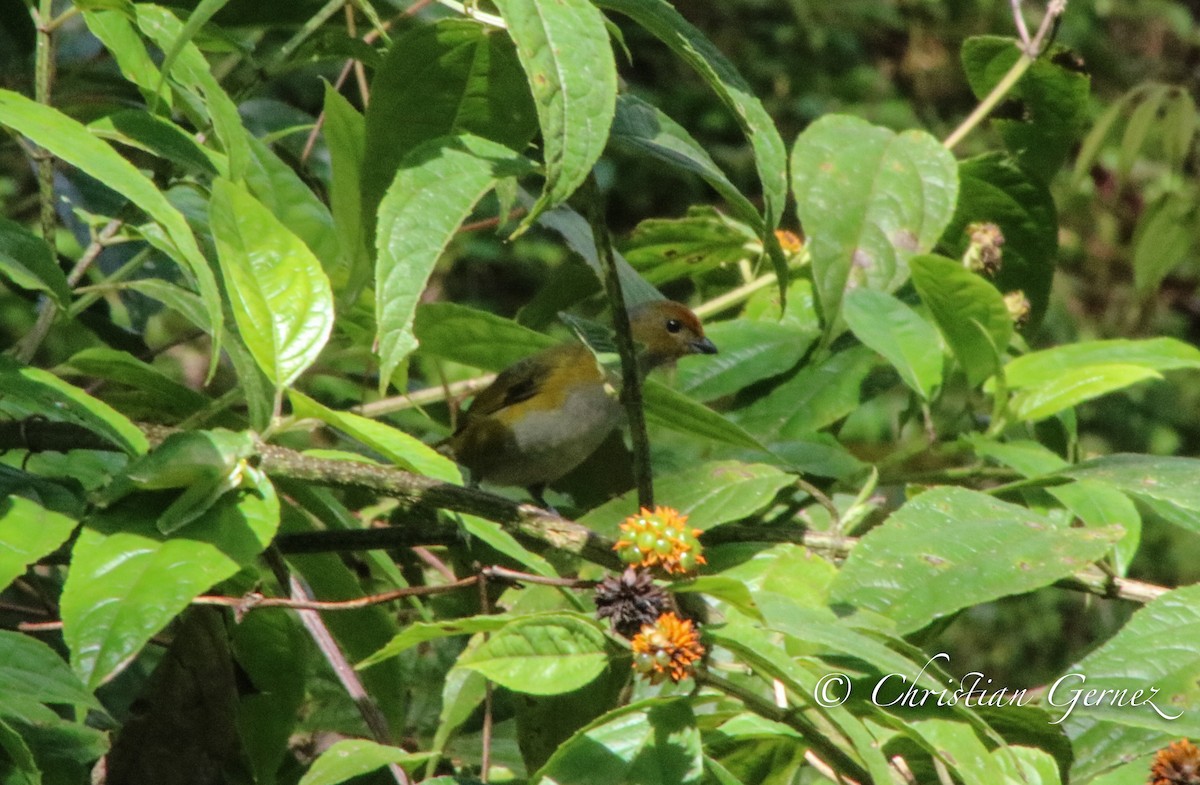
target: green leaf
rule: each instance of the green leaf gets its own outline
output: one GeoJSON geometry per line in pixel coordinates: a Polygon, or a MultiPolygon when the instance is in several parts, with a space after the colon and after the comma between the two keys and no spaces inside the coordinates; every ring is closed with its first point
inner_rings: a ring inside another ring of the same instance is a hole
{"type": "MultiPolygon", "coordinates": [[[[746,518],[769,505],[780,490],[794,482],[792,476],[772,466],[734,461],[720,461],[701,464],[682,471],[656,478],[656,498],[660,504],[670,507],[687,516],[689,527],[707,530],[721,524],[746,518]]],[[[636,493],[631,491],[591,510],[579,522],[602,535],[616,536],[618,525],[627,517],[638,512],[636,493]]]]}
{"type": "Polygon", "coordinates": [[[380,385],[385,388],[397,367],[417,345],[411,327],[418,300],[438,258],[476,202],[502,178],[529,172],[529,162],[508,148],[477,136],[441,137],[416,148],[403,161],[380,206],[377,234],[376,311],[381,368],[380,385]]]}
{"type": "Polygon", "coordinates": [[[77,521],[59,513],[45,508],[33,501],[14,494],[0,501],[0,591],[6,588],[17,578],[25,573],[29,565],[60,547],[70,536],[76,525],[77,521]]]}
{"type": "Polygon", "coordinates": [[[1097,364],[1062,372],[1057,378],[1037,386],[1019,390],[1012,396],[1011,411],[1019,418],[1033,422],[1049,417],[1063,410],[1100,396],[1135,384],[1148,379],[1162,379],[1161,374],[1152,369],[1130,364],[1097,364]]]}
{"type": "Polygon", "coordinates": [[[757,322],[738,319],[706,326],[706,334],[719,348],[719,355],[703,357],[686,357],[679,360],[676,381],[681,391],[698,400],[710,400],[734,394],[751,384],[783,373],[795,367],[817,337],[814,331],[799,329],[790,324],[770,321],[757,322]]]}
{"type": "Polygon", "coordinates": [[[339,305],[353,302],[369,279],[371,272],[371,256],[367,248],[364,220],[365,216],[361,179],[365,176],[365,119],[330,85],[326,83],[324,107],[325,120],[324,133],[331,161],[330,202],[334,228],[340,241],[343,256],[348,262],[348,266],[341,274],[332,276],[334,290],[337,294],[339,305]]]}
{"type": "MultiPolygon", "coordinates": [[[[825,665],[816,673],[810,672],[811,664],[803,658],[792,657],[777,642],[775,637],[760,627],[742,624],[728,624],[706,630],[706,635],[714,644],[727,649],[762,676],[778,681],[801,696],[808,706],[819,706],[814,693],[820,689],[819,676],[830,672],[825,665]]],[[[825,718],[852,741],[856,750],[876,782],[887,782],[890,778],[887,762],[881,752],[879,742],[860,720],[842,706],[829,706],[821,708],[825,718]]],[[[774,724],[756,717],[751,721],[756,729],[773,728],[775,733],[792,735],[796,732],[788,727],[774,724]]]]}
{"type": "Polygon", "coordinates": [[[1149,205],[1139,220],[1133,238],[1133,261],[1135,288],[1139,294],[1145,296],[1156,290],[1168,273],[1189,258],[1195,249],[1200,227],[1200,217],[1194,197],[1170,191],[1149,205]]]}
{"type": "Polygon", "coordinates": [[[1004,367],[1004,376],[1011,388],[1029,387],[1050,381],[1063,372],[1095,365],[1117,364],[1122,365],[1136,365],[1156,371],[1171,371],[1183,368],[1200,368],[1200,349],[1173,338],[1151,338],[1138,341],[1119,339],[1107,341],[1085,341],[1027,354],[1017,358],[1004,367]]]}
{"type": "Polygon", "coordinates": [[[602,14],[587,0],[496,0],[496,5],[505,20],[533,96],[541,131],[546,181],[541,196],[520,226],[529,227],[539,214],[562,203],[583,182],[604,150],[614,115],[617,86],[615,61],[602,14]]]}
{"type": "Polygon", "coordinates": [[[865,535],[849,556],[833,585],[831,600],[874,611],[894,620],[901,634],[914,631],[937,619],[969,606],[1049,585],[1101,557],[1121,535],[1120,529],[1065,529],[1025,508],[960,488],[940,487],[918,495],[865,535]]]}
{"type": "Polygon", "coordinates": [[[903,302],[882,291],[860,288],[848,291],[843,307],[843,315],[850,328],[864,344],[881,355],[894,366],[906,384],[927,402],[942,382],[943,357],[938,349],[939,337],[935,328],[903,302]]]}
{"type": "Polygon", "coordinates": [[[1049,712],[1078,719],[1104,720],[1124,726],[1162,731],[1176,738],[1200,736],[1200,608],[1200,587],[1189,586],[1166,593],[1137,611],[1120,631],[1050,685],[1043,702],[1049,712]],[[1125,691],[1108,694],[1092,693],[1092,700],[1081,697],[1092,690],[1125,691]],[[1110,696],[1124,696],[1122,703],[1110,696]]]}
{"type": "Polygon", "coordinates": [[[547,559],[527,549],[510,533],[498,523],[475,516],[467,515],[458,515],[458,522],[469,537],[477,539],[536,574],[546,577],[558,577],[558,573],[547,559]]]}
{"type": "Polygon", "coordinates": [[[959,262],[935,255],[925,255],[910,260],[913,282],[922,300],[932,313],[939,328],[964,370],[969,384],[977,385],[996,372],[1002,353],[1006,350],[1013,331],[1013,321],[1000,294],[993,286],[978,275],[965,269],[959,262]]]}
{"type": "Polygon", "coordinates": [[[1200,460],[1180,457],[1122,454],[1116,454],[1083,462],[1060,472],[1066,476],[1081,480],[1093,480],[1115,488],[1143,502],[1172,522],[1195,531],[1200,531],[1200,489],[1195,480],[1200,474],[1200,460]]]}
{"type": "MultiPolygon", "coordinates": [[[[1117,573],[1124,575],[1133,556],[1136,552],[1141,539],[1141,517],[1136,507],[1127,495],[1099,481],[1085,479],[1073,483],[1046,488],[1047,492],[1087,526],[1097,528],[1119,523],[1126,533],[1114,548],[1117,573]]],[[[1030,441],[996,442],[979,437],[970,441],[977,454],[990,458],[1011,467],[1027,478],[1056,472],[1069,467],[1067,461],[1039,443],[1030,441]]]]}
{"type": "Polygon", "coordinates": [[[200,145],[180,127],[169,121],[141,109],[125,109],[89,122],[88,129],[96,136],[140,149],[184,167],[212,175],[218,174],[218,169],[211,158],[220,155],[207,150],[200,145]]]}
{"type": "MultiPolygon", "coordinates": [[[[1023,170],[1047,183],[1061,167],[1081,134],[1087,120],[1090,80],[1088,75],[1059,64],[1070,62],[1074,55],[1064,47],[1054,46],[1038,58],[1010,90],[1005,100],[1020,119],[996,119],[992,121],[1023,170]]],[[[963,42],[962,57],[964,69],[973,92],[980,99],[987,95],[1022,56],[1019,43],[1011,38],[978,35],[963,42]]]]}
{"type": "Polygon", "coordinates": [[[15,92],[0,89],[0,122],[129,199],[164,228],[174,257],[194,279],[211,325],[213,366],[221,348],[223,333],[220,296],[214,274],[202,254],[184,217],[166,198],[153,182],[106,144],[90,134],[84,126],[53,108],[35,102],[15,92]]]}
{"type": "Polygon", "coordinates": [[[5,785],[42,785],[42,776],[28,743],[10,724],[0,718],[0,748],[5,754],[5,765],[0,771],[5,777],[5,785]]]}
{"type": "MultiPolygon", "coordinates": [[[[116,8],[107,8],[103,5],[107,0],[79,4],[90,32],[105,45],[124,77],[139,88],[147,102],[154,100],[161,81],[159,69],[150,55],[132,23],[136,13],[131,2],[115,1],[116,8]]],[[[168,108],[173,107],[173,96],[169,93],[162,97],[162,101],[168,108]]]]}
{"type": "MultiPolygon", "coordinates": [[[[603,281],[604,275],[597,253],[594,236],[586,219],[568,206],[564,205],[542,214],[538,220],[539,224],[561,235],[568,246],[585,261],[595,273],[597,281],[603,281]]],[[[662,294],[635,271],[620,253],[614,250],[614,258],[627,306],[633,306],[648,302],[664,299],[662,294]]],[[[522,192],[521,201],[527,206],[532,206],[532,199],[522,192]]]]}
{"type": "Polygon", "coordinates": [[[998,760],[990,755],[987,748],[971,727],[963,723],[940,719],[915,721],[910,727],[911,731],[933,748],[940,759],[965,782],[976,783],[1005,783],[1005,778],[998,760]]]}
{"type": "Polygon", "coordinates": [[[148,442],[141,430],[120,413],[80,389],[68,384],[52,374],[39,369],[23,366],[6,357],[0,357],[0,411],[15,419],[37,416],[56,422],[68,422],[85,428],[109,440],[129,454],[143,454],[148,448],[148,442]]]}
{"type": "Polygon", "coordinates": [[[469,20],[442,20],[433,24],[417,26],[395,40],[377,70],[371,85],[371,100],[365,114],[364,160],[371,164],[362,168],[362,220],[373,228],[379,205],[405,156],[418,146],[442,135],[473,134],[514,150],[523,150],[536,131],[536,114],[510,37],[469,20]]]}
{"type": "Polygon", "coordinates": [[[232,626],[230,643],[239,669],[252,688],[240,690],[237,711],[238,731],[248,758],[260,783],[271,783],[290,750],[290,742],[303,705],[314,648],[302,623],[294,614],[251,613],[232,626]]]}
{"type": "MultiPolygon", "coordinates": [[[[755,156],[755,164],[762,186],[764,205],[763,215],[764,231],[773,241],[773,232],[782,217],[787,196],[787,154],[782,140],[771,118],[751,87],[731,63],[706,36],[684,19],[674,7],[663,0],[600,0],[598,4],[601,8],[628,16],[665,44],[681,59],[696,71],[729,109],[751,145],[755,156]]],[[[786,280],[786,275],[781,273],[780,280],[786,280]]]]}
{"type": "Polygon", "coordinates": [[[860,403],[860,386],[876,360],[875,353],[861,346],[835,353],[817,363],[807,364],[764,396],[745,407],[734,411],[730,416],[754,435],[768,441],[805,436],[834,423],[852,412],[860,403]]]}
{"type": "Polygon", "coordinates": [[[25,634],[4,630],[0,634],[0,694],[3,698],[0,715],[16,709],[18,704],[25,702],[48,704],[60,704],[101,710],[101,704],[83,685],[58,653],[42,642],[25,634]]]}
{"type": "Polygon", "coordinates": [[[93,347],[78,352],[69,359],[66,364],[82,374],[123,384],[150,394],[161,408],[186,416],[210,404],[209,398],[167,376],[163,372],[128,353],[104,347],[93,347]]]}
{"type": "Polygon", "coordinates": [[[0,274],[7,278],[20,287],[48,294],[59,308],[64,310],[70,305],[71,293],[66,277],[56,260],[50,248],[46,243],[19,224],[4,218],[0,218],[0,274]]]}
{"type": "Polygon", "coordinates": [[[707,153],[685,129],[657,108],[631,94],[624,94],[617,97],[615,115],[609,141],[616,148],[654,158],[676,169],[699,177],[711,186],[727,203],[737,217],[749,224],[761,235],[764,229],[764,221],[757,209],[733,184],[707,153]]]}
{"type": "Polygon", "coordinates": [[[601,673],[607,665],[609,656],[606,638],[594,620],[561,614],[520,618],[496,632],[478,648],[468,652],[458,661],[460,666],[474,670],[501,685],[516,692],[538,695],[551,695],[575,690],[589,683],[601,673]]]}
{"type": "Polygon", "coordinates": [[[214,183],[210,209],[210,221],[234,316],[243,339],[260,368],[277,388],[287,387],[314,362],[331,333],[334,315],[330,285],[316,257],[308,247],[241,186],[221,178],[214,183]]]}
{"type": "Polygon", "coordinates": [[[139,498],[119,503],[88,521],[73,547],[72,564],[61,598],[64,638],[71,653],[72,666],[90,690],[104,683],[128,664],[144,644],[202,592],[234,574],[267,546],[279,523],[279,505],[270,483],[262,482],[254,490],[225,495],[198,520],[188,526],[185,537],[167,538],[155,528],[156,511],[139,498]]]}
{"type": "MultiPolygon", "coordinates": [[[[135,5],[138,28],[161,49],[165,51],[184,41],[169,71],[164,68],[163,73],[174,84],[193,97],[192,105],[211,119],[213,131],[227,157],[227,171],[221,173],[236,181],[243,177],[251,160],[250,136],[243,124],[236,105],[218,82],[202,52],[186,38],[184,24],[166,8],[146,3],[135,5]]],[[[157,95],[160,85],[156,84],[153,92],[157,95]]]]}
{"type": "MultiPolygon", "coordinates": [[[[164,74],[170,73],[176,60],[186,47],[209,20],[229,2],[229,0],[201,0],[195,7],[170,47],[164,48],[165,53],[163,59],[161,69],[164,74]]],[[[161,83],[158,91],[161,90],[161,83]]]]}
{"type": "Polygon", "coordinates": [[[626,785],[632,783],[691,785],[699,783],[703,774],[702,739],[691,708],[684,699],[654,699],[619,708],[602,716],[567,740],[529,781],[538,785],[626,785]]]}
{"type": "Polygon", "coordinates": [[[713,440],[737,446],[765,450],[764,446],[740,425],[702,404],[654,379],[646,379],[643,386],[643,401],[647,423],[673,430],[681,433],[713,440]]]}
{"type": "Polygon", "coordinates": [[[493,632],[522,617],[502,614],[476,616],[435,622],[415,622],[406,627],[382,648],[368,656],[356,665],[356,669],[361,670],[398,655],[412,647],[426,642],[459,635],[472,635],[479,632],[493,632]]]}
{"type": "Polygon", "coordinates": [[[278,219],[280,223],[303,241],[329,275],[343,267],[337,234],[331,212],[295,171],[260,140],[252,137],[249,141],[250,159],[246,170],[245,184],[251,194],[278,219]]]}
{"type": "Polygon", "coordinates": [[[1008,158],[998,154],[986,154],[959,163],[960,193],[954,215],[942,238],[941,244],[950,256],[961,258],[971,242],[966,227],[975,222],[992,222],[1000,228],[1004,238],[1002,264],[994,279],[995,288],[1004,293],[1022,290],[1031,304],[1030,323],[1038,325],[1047,306],[1058,253],[1058,215],[1053,199],[1047,187],[1027,174],[1008,158]]]}
{"type": "Polygon", "coordinates": [[[1143,150],[1154,126],[1160,122],[1160,117],[1172,91],[1171,87],[1161,84],[1151,84],[1139,93],[1132,110],[1120,143],[1118,171],[1122,180],[1127,178],[1143,150]]]}
{"type": "Polygon", "coordinates": [[[336,742],[323,752],[299,781],[299,785],[335,785],[391,764],[406,766],[415,766],[427,760],[432,753],[411,753],[399,747],[386,746],[366,739],[349,739],[336,742]]]}
{"type": "Polygon", "coordinates": [[[699,277],[715,269],[732,267],[759,255],[759,240],[750,227],[721,214],[711,207],[698,206],[689,208],[687,216],[680,219],[647,219],[635,228],[626,245],[625,254],[631,265],[651,283],[655,285],[685,277],[699,277]]]}
{"type": "Polygon", "coordinates": [[[557,343],[553,338],[525,327],[512,320],[470,307],[452,303],[426,303],[418,306],[413,327],[422,352],[489,371],[499,371],[520,360],[557,343]]]}
{"type": "Polygon", "coordinates": [[[957,168],[953,156],[926,132],[910,131],[898,134],[855,117],[828,115],[811,124],[798,138],[791,154],[792,187],[797,203],[797,212],[808,236],[807,247],[811,255],[814,279],[828,334],[835,329],[845,290],[856,285],[893,292],[908,279],[910,257],[931,250],[952,217],[958,190],[957,168]]]}
{"type": "Polygon", "coordinates": [[[379,453],[389,461],[413,472],[455,484],[462,484],[461,472],[453,462],[413,436],[386,424],[349,412],[332,410],[293,389],[289,394],[295,416],[320,420],[379,453]]]}

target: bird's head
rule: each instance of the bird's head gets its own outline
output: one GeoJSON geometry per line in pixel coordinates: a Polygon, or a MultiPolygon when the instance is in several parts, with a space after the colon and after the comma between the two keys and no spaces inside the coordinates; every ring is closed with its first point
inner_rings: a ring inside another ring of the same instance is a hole
{"type": "Polygon", "coordinates": [[[644,346],[641,356],[641,363],[645,371],[669,363],[689,354],[717,354],[717,348],[705,335],[698,317],[687,307],[676,302],[663,300],[646,303],[636,307],[629,313],[633,339],[644,346]]]}

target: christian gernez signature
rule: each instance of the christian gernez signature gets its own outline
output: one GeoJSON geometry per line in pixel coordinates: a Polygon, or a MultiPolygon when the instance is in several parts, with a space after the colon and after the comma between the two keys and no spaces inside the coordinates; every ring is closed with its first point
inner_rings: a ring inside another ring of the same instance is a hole
{"type": "MultiPolygon", "coordinates": [[[[1028,690],[993,686],[993,680],[981,672],[971,671],[957,681],[946,679],[947,686],[942,688],[917,686],[920,681],[941,680],[940,676],[925,673],[936,662],[950,662],[949,654],[942,652],[931,657],[914,677],[894,672],[881,677],[874,685],[869,696],[872,703],[879,707],[964,706],[970,707],[1025,706],[1035,700],[1028,690]]],[[[1061,711],[1050,723],[1058,724],[1066,720],[1079,707],[1117,707],[1134,709],[1148,708],[1164,719],[1173,720],[1182,716],[1182,711],[1173,714],[1160,708],[1154,701],[1160,690],[1152,686],[1136,689],[1086,688],[1087,676],[1082,673],[1068,673],[1060,677],[1045,689],[1042,704],[1061,711]]],[[[849,677],[842,673],[829,673],[818,680],[814,694],[816,701],[826,707],[841,705],[850,698],[853,686],[849,677]]]]}

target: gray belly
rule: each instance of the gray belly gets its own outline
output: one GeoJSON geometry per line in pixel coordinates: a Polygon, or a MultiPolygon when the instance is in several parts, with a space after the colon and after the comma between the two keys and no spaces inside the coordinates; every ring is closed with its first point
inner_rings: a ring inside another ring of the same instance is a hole
{"type": "Polygon", "coordinates": [[[527,486],[556,480],[576,467],[595,451],[621,419],[621,407],[614,394],[608,394],[602,385],[587,385],[570,395],[558,410],[529,413],[513,430],[512,450],[488,474],[488,479],[499,484],[527,486]]]}

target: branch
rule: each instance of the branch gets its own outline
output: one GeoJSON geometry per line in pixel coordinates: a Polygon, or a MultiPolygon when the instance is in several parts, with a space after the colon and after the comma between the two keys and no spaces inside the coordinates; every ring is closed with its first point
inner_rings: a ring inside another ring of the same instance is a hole
{"type": "MultiPolygon", "coordinates": [[[[443,509],[475,515],[498,523],[525,545],[573,555],[611,569],[624,568],[612,549],[613,541],[578,523],[531,504],[521,503],[477,489],[455,485],[387,466],[319,458],[274,445],[260,445],[260,467],[276,481],[297,480],[324,486],[358,490],[397,498],[405,507],[443,509]]],[[[297,552],[360,550],[406,546],[419,539],[421,544],[436,544],[440,537],[448,537],[448,530],[397,528],[315,532],[302,535],[279,535],[279,547],[297,552]]],[[[784,525],[754,525],[729,523],[704,532],[700,540],[706,545],[741,542],[792,543],[802,545],[830,559],[844,559],[858,543],[858,538],[784,525]]],[[[73,449],[118,450],[116,445],[75,424],[40,420],[0,423],[0,450],[18,448],[33,451],[65,451],[73,449]]],[[[1053,585],[1109,598],[1146,603],[1171,590],[1167,587],[1109,575],[1096,566],[1087,566],[1053,585]]],[[[161,442],[173,429],[158,425],[142,425],[152,445],[161,442]]]]}
{"type": "Polygon", "coordinates": [[[617,348],[620,356],[622,375],[621,400],[625,407],[631,432],[633,455],[633,470],[637,485],[639,507],[649,509],[654,507],[653,481],[643,403],[642,382],[627,309],[607,227],[602,196],[593,172],[589,174],[582,192],[587,202],[587,216],[593,236],[609,302],[612,309],[617,348]]]}

